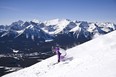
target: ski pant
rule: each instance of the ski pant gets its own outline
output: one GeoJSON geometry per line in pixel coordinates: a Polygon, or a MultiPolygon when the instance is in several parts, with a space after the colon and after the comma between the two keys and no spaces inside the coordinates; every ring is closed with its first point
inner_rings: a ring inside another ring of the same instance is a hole
{"type": "Polygon", "coordinates": [[[59,51],[57,55],[58,55],[58,62],[60,62],[60,58],[61,54],[59,51]]]}

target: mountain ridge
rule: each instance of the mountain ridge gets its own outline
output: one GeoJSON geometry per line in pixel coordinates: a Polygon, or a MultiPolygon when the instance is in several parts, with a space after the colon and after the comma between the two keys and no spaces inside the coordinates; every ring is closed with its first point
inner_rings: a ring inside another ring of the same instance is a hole
{"type": "Polygon", "coordinates": [[[0,32],[7,30],[6,31],[10,30],[6,27],[8,27],[12,30],[16,30],[18,31],[22,30],[31,25],[32,25],[32,27],[36,26],[41,29],[45,32],[49,34],[53,34],[54,36],[54,34],[65,33],[74,32],[78,30],[79,29],[74,29],[75,27],[79,27],[88,31],[88,32],[92,32],[92,30],[96,29],[94,28],[99,28],[103,31],[105,32],[109,32],[116,29],[116,24],[108,22],[102,23],[95,23],[97,22],[93,23],[84,21],[72,21],[68,19],[55,19],[47,21],[41,22],[38,20],[35,19],[29,22],[25,21],[27,22],[24,22],[20,20],[16,22],[14,22],[10,25],[8,26],[0,25],[0,32]]]}
{"type": "MultiPolygon", "coordinates": [[[[62,48],[66,49],[68,46],[68,48],[73,47],[76,43],[77,45],[83,43],[99,36],[102,35],[106,34],[112,31],[116,30],[116,24],[108,22],[104,23],[96,23],[84,21],[74,21],[67,19],[55,19],[43,22],[40,21],[36,19],[35,19],[31,21],[25,21],[25,22],[20,20],[16,22],[14,22],[10,25],[4,26],[5,25],[0,25],[0,44],[5,46],[0,46],[3,47],[0,52],[8,52],[8,51],[12,52],[14,51],[10,49],[13,49],[20,50],[20,47],[26,48],[29,42],[35,43],[34,46],[38,47],[38,48],[34,48],[32,44],[32,47],[30,48],[38,49],[38,50],[37,50],[35,50],[40,52],[39,48],[41,48],[46,44],[44,43],[49,43],[50,45],[47,50],[49,50],[52,48],[50,47],[56,44],[54,43],[58,43],[62,48]],[[18,41],[22,43],[22,44],[25,43],[22,47],[21,44],[19,44],[15,41],[18,41]],[[8,47],[8,50],[5,49],[5,47],[8,47]],[[15,46],[15,45],[19,45],[19,46],[15,46]],[[9,46],[10,43],[11,46],[9,46]],[[5,45],[6,43],[7,45],[5,45]]],[[[25,51],[25,49],[22,50],[25,51]]]]}

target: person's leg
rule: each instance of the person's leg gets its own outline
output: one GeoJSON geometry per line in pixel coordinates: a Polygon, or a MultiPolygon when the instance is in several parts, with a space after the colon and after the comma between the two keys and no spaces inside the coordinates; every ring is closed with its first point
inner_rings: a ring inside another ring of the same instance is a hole
{"type": "Polygon", "coordinates": [[[58,53],[58,62],[60,62],[60,55],[62,54],[58,53]]]}
{"type": "Polygon", "coordinates": [[[58,54],[58,62],[60,62],[60,56],[58,54]]]}

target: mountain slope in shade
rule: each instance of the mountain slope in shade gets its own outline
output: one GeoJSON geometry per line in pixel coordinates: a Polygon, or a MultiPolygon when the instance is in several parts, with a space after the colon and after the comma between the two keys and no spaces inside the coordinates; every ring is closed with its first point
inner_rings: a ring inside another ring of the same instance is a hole
{"type": "Polygon", "coordinates": [[[80,45],[67,50],[67,55],[60,63],[56,64],[55,64],[57,60],[57,56],[54,56],[45,60],[44,60],[41,62],[26,68],[13,73],[8,74],[3,76],[4,77],[116,77],[116,38],[116,31],[114,31],[112,32],[107,34],[103,36],[101,36],[97,38],[80,45]]]}

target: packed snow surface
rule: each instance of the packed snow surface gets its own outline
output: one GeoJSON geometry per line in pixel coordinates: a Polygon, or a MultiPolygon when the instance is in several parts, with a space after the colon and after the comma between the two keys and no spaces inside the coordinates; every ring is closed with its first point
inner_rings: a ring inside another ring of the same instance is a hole
{"type": "Polygon", "coordinates": [[[57,56],[53,56],[53,57],[47,59],[33,65],[24,69],[2,76],[5,77],[116,77],[116,31],[114,31],[112,32],[94,39],[90,41],[80,45],[67,50],[67,56],[59,63],[57,63],[57,56]]]}

